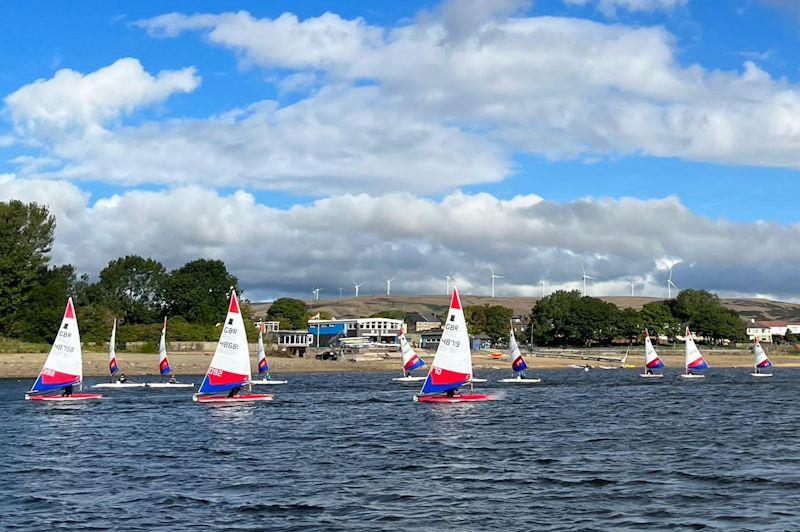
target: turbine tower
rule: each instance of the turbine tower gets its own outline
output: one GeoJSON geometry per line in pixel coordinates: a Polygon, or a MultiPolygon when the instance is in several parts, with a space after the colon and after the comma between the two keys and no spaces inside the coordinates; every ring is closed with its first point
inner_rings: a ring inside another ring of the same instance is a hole
{"type": "Polygon", "coordinates": [[[384,277],[386,281],[387,288],[386,295],[389,296],[390,294],[391,287],[391,283],[396,277],[389,278],[389,277],[384,276],[384,277]]]}
{"type": "Polygon", "coordinates": [[[543,279],[539,282],[541,283],[542,293],[541,297],[544,298],[546,297],[546,280],[543,279]]]}
{"type": "Polygon", "coordinates": [[[672,298],[671,293],[672,288],[679,290],[672,280],[672,265],[669,270],[669,275],[667,281],[668,300],[672,298]]]}
{"type": "Polygon", "coordinates": [[[587,285],[587,280],[596,280],[596,278],[589,276],[586,271],[583,262],[581,262],[582,273],[583,289],[583,293],[584,297],[588,296],[587,285]]]}
{"type": "Polygon", "coordinates": [[[450,286],[451,280],[454,278],[450,275],[445,275],[446,285],[446,295],[449,295],[450,293],[450,286]]]}
{"type": "Polygon", "coordinates": [[[313,295],[315,300],[319,300],[320,292],[324,290],[324,288],[320,288],[318,287],[311,291],[313,295]]]}
{"type": "Polygon", "coordinates": [[[358,298],[359,294],[359,288],[364,284],[362,283],[357,283],[353,282],[353,285],[355,289],[355,298],[358,298]]]}
{"type": "Polygon", "coordinates": [[[496,275],[492,266],[493,265],[488,265],[490,266],[491,274],[490,278],[491,282],[491,297],[495,299],[495,280],[503,278],[504,277],[500,275],[496,275]]]}
{"type": "Polygon", "coordinates": [[[635,296],[635,284],[633,279],[631,278],[630,280],[631,296],[635,296]]]}

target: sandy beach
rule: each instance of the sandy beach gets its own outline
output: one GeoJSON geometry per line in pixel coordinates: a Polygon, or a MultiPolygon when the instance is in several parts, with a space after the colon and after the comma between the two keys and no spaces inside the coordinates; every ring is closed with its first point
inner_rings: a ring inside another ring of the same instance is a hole
{"type": "MultiPolygon", "coordinates": [[[[400,360],[396,358],[353,362],[344,360],[334,361],[324,361],[311,358],[294,358],[270,357],[269,361],[273,374],[341,372],[400,372],[400,360]]],[[[46,353],[0,354],[0,378],[36,378],[46,358],[46,353]]],[[[157,376],[157,354],[151,354],[118,352],[118,361],[123,372],[130,376],[157,376]]],[[[178,353],[170,353],[170,362],[177,375],[202,374],[207,370],[211,357],[210,353],[178,353]]],[[[569,364],[584,364],[614,366],[619,364],[587,360],[525,355],[532,371],[562,369],[569,364]]],[[[718,354],[713,352],[704,355],[711,368],[746,368],[752,365],[752,355],[746,351],[739,353],[726,352],[718,354]]],[[[84,376],[107,377],[107,353],[84,352],[84,376]]],[[[476,374],[485,369],[509,370],[508,359],[495,360],[482,353],[473,355],[473,363],[476,374]]],[[[800,356],[786,355],[770,355],[776,367],[800,367],[800,356]]],[[[683,364],[683,354],[660,354],[668,368],[681,368],[683,364]]],[[[639,368],[643,363],[643,355],[631,355],[626,362],[639,368]]],[[[421,353],[422,358],[429,363],[433,354],[421,353]]],[[[253,356],[253,369],[255,372],[255,356],[253,356]]]]}

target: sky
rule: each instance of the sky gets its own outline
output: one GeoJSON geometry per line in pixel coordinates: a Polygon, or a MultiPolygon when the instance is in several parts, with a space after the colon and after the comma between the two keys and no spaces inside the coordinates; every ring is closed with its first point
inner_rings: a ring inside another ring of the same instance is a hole
{"type": "Polygon", "coordinates": [[[395,294],[443,293],[450,274],[464,293],[489,294],[491,268],[495,268],[498,295],[541,295],[543,279],[548,290],[581,288],[582,265],[590,276],[589,295],[629,295],[665,296],[669,270],[678,288],[703,288],[723,295],[800,300],[800,232],[796,204],[800,194],[800,6],[790,0],[533,0],[449,0],[442,2],[89,1],[77,3],[11,0],[0,4],[0,201],[15,198],[47,204],[58,220],[53,262],[73,264],[93,278],[112,258],[133,254],[154,257],[170,269],[197,258],[223,259],[252,301],[287,296],[308,298],[317,286],[323,298],[353,295],[353,283],[362,283],[360,294],[382,294],[388,276],[395,294]]]}

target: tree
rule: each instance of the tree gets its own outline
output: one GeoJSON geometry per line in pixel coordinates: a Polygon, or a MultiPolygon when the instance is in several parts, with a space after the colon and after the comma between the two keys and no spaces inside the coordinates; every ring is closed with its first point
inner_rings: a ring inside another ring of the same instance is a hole
{"type": "Polygon", "coordinates": [[[665,335],[674,340],[676,334],[679,328],[679,322],[673,315],[667,302],[661,301],[644,304],[641,312],[642,327],[647,329],[650,333],[657,336],[661,335],[665,335]]]}
{"type": "Polygon", "coordinates": [[[514,314],[512,309],[498,305],[485,307],[485,326],[484,331],[489,337],[493,345],[499,342],[504,343],[508,341],[510,328],[510,322],[514,314]]]}
{"type": "Polygon", "coordinates": [[[681,292],[675,299],[670,302],[672,313],[676,318],[690,327],[692,331],[714,342],[724,339],[735,341],[742,341],[746,336],[744,326],[736,312],[724,307],[717,296],[705,290],[688,289],[681,292]]]}
{"type": "Polygon", "coordinates": [[[290,298],[280,298],[272,303],[267,312],[267,319],[273,321],[279,321],[281,329],[293,329],[298,330],[307,328],[308,316],[307,305],[301,300],[290,298]]]}
{"type": "Polygon", "coordinates": [[[219,260],[212,260],[200,259],[188,263],[170,273],[164,283],[164,298],[168,312],[173,316],[182,316],[191,323],[213,324],[221,321],[227,313],[230,288],[237,289],[238,282],[237,278],[228,272],[223,262],[219,260]]]}
{"type": "Polygon", "coordinates": [[[464,308],[464,313],[466,324],[467,324],[468,334],[473,336],[478,335],[484,332],[486,328],[486,310],[487,306],[468,306],[464,308]]]}
{"type": "Polygon", "coordinates": [[[75,281],[75,272],[72,266],[68,265],[50,269],[42,269],[34,285],[26,294],[25,303],[20,305],[13,315],[7,331],[10,336],[31,342],[52,342],[55,338],[58,325],[63,316],[67,299],[71,288],[75,281]]]}
{"type": "Polygon", "coordinates": [[[120,321],[127,323],[150,323],[158,320],[164,310],[164,285],[167,277],[165,267],[153,259],[136,256],[127,256],[111,261],[100,273],[96,289],[101,302],[115,313],[120,321]]]}
{"type": "Polygon", "coordinates": [[[36,286],[45,272],[53,242],[55,226],[55,220],[46,207],[33,203],[26,204],[17,200],[0,203],[0,331],[8,333],[10,324],[14,321],[14,315],[20,308],[32,289],[36,286]]]}

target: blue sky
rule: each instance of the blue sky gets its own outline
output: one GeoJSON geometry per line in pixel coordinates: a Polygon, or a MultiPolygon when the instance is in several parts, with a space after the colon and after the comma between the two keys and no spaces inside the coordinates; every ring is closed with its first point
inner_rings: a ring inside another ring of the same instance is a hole
{"type": "MultiPolygon", "coordinates": [[[[613,210],[630,208],[621,198],[637,198],[644,213],[666,201],[692,219],[681,222],[686,229],[708,223],[712,244],[737,233],[750,235],[742,245],[764,247],[763,220],[772,228],[767,248],[783,249],[796,243],[799,154],[792,156],[794,99],[799,92],[800,10],[781,0],[737,0],[720,4],[690,0],[645,0],[639,10],[628,0],[453,1],[449,2],[312,2],[184,1],[4,2],[0,9],[5,24],[0,39],[0,95],[6,98],[0,126],[0,174],[6,174],[6,194],[46,201],[75,228],[101,215],[101,205],[137,200],[174,201],[185,187],[198,187],[219,203],[243,193],[260,213],[253,219],[273,220],[283,234],[302,231],[292,224],[292,211],[320,217],[325,204],[367,193],[366,203],[382,201],[394,194],[411,194],[396,202],[442,208],[458,194],[495,201],[499,209],[520,210],[518,223],[540,227],[555,222],[512,202],[520,195],[553,207],[558,223],[597,224],[576,214],[586,200],[613,210]],[[442,32],[443,46],[427,40],[431,55],[447,50],[453,76],[435,80],[438,67],[417,74],[413,64],[393,67],[392,45],[423,46],[408,30],[442,32]],[[530,50],[550,57],[566,53],[564,72],[556,73],[534,57],[494,70],[530,50]],[[123,73],[151,87],[119,98],[91,91],[113,91],[123,73]],[[76,78],[108,75],[109,85],[48,83],[64,68],[76,78]],[[51,181],[70,188],[75,204],[41,195],[51,181]],[[514,19],[540,28],[525,44],[514,41],[514,19]],[[273,139],[224,159],[262,133],[273,139]],[[315,21],[345,32],[326,42],[315,21]],[[297,17],[285,36],[276,20],[285,12],[297,17]],[[517,87],[501,92],[517,80],[534,84],[529,98],[517,87]],[[602,47],[596,72],[584,57],[602,47]],[[359,51],[336,41],[357,34],[359,51]],[[195,142],[199,146],[170,158],[170,151],[195,142]],[[172,72],[180,81],[160,80],[160,72],[172,72]],[[25,91],[41,79],[43,93],[25,91]],[[156,18],[169,13],[181,14],[180,21],[156,18]],[[159,146],[171,146],[146,164],[159,146]],[[491,71],[508,79],[494,85],[491,71]],[[466,27],[464,41],[453,33],[466,27]],[[113,66],[127,57],[126,69],[113,66]],[[577,84],[575,94],[559,100],[577,84]]],[[[445,263],[464,262],[465,283],[478,291],[486,264],[497,261],[507,271],[522,260],[537,273],[510,279],[507,293],[533,293],[543,274],[568,287],[574,273],[554,273],[565,256],[588,262],[608,276],[604,291],[620,291],[635,274],[645,290],[655,291],[667,263],[687,264],[686,283],[732,294],[796,297],[791,271],[773,283],[759,265],[737,263],[733,253],[714,259],[744,276],[763,279],[763,286],[747,289],[744,283],[719,284],[700,254],[677,248],[674,242],[697,238],[675,229],[652,256],[633,258],[622,243],[571,245],[541,236],[528,243],[538,256],[495,258],[503,246],[477,258],[474,242],[456,246],[434,239],[414,240],[414,229],[400,224],[382,230],[408,236],[399,249],[432,262],[427,278],[397,286],[400,291],[431,291],[445,263]]],[[[268,257],[249,262],[210,234],[187,241],[185,255],[163,252],[170,267],[197,253],[226,258],[260,297],[299,292],[312,284],[349,285],[351,275],[381,277],[370,264],[389,260],[382,268],[415,271],[412,263],[395,267],[374,219],[342,230],[342,238],[364,241],[338,259],[347,273],[331,277],[323,264],[280,281],[258,269],[268,257]]],[[[159,244],[144,241],[98,249],[96,259],[84,260],[72,250],[57,250],[56,256],[91,272],[118,254],[159,249],[159,244]]],[[[148,213],[146,219],[173,229],[177,222],[148,213]]],[[[143,221],[129,220],[128,232],[143,221]]],[[[409,217],[423,218],[410,206],[409,217]]]]}

